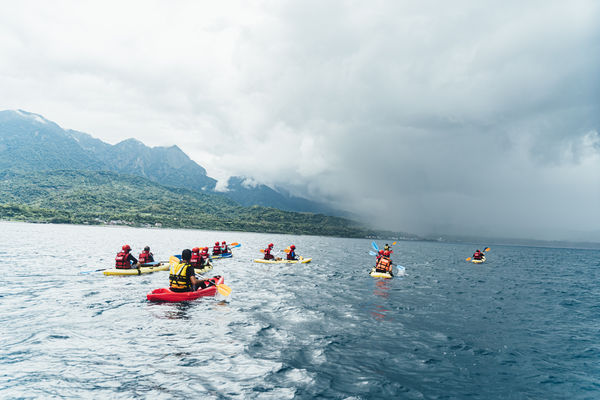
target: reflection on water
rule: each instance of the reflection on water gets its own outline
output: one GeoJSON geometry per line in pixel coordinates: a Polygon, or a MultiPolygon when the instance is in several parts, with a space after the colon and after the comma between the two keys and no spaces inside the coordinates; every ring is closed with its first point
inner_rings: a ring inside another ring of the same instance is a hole
{"type": "Polygon", "coordinates": [[[386,313],[390,311],[387,307],[388,301],[390,294],[390,284],[389,279],[378,279],[375,283],[375,288],[373,292],[374,295],[380,297],[379,301],[383,301],[384,304],[375,304],[375,310],[371,310],[371,314],[376,320],[381,321],[387,318],[386,313]]]}

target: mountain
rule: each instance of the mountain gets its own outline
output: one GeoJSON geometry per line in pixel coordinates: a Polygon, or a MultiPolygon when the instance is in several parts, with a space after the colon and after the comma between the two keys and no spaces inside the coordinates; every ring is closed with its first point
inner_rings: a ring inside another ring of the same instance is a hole
{"type": "Polygon", "coordinates": [[[376,234],[347,219],[319,214],[288,212],[258,206],[242,207],[235,202],[220,195],[203,193],[192,190],[163,186],[145,178],[105,171],[87,171],[61,170],[34,172],[30,171],[7,171],[0,171],[0,218],[38,222],[99,224],[106,223],[115,223],[136,226],[157,226],[183,228],[322,235],[353,237],[363,237],[376,234]]]}
{"type": "MultiPolygon", "coordinates": [[[[128,139],[114,145],[109,144],[86,133],[74,130],[67,130],[39,115],[21,110],[0,111],[0,170],[11,169],[25,171],[36,171],[70,169],[74,170],[107,171],[143,177],[160,184],[167,186],[192,189],[202,192],[215,193],[216,180],[208,176],[205,169],[193,161],[178,146],[164,147],[149,147],[135,139],[128,139]]],[[[246,206],[257,205],[291,211],[320,213],[342,216],[346,216],[331,207],[306,199],[293,196],[281,188],[272,188],[261,184],[249,185],[250,178],[242,177],[233,177],[228,180],[227,190],[218,193],[246,206]]]]}
{"type": "Polygon", "coordinates": [[[245,206],[257,205],[277,208],[282,210],[291,211],[319,213],[330,215],[342,216],[339,211],[325,205],[304,198],[293,196],[281,188],[273,189],[265,185],[253,183],[250,179],[243,177],[235,176],[229,178],[227,184],[227,191],[223,193],[230,198],[245,206]]]}

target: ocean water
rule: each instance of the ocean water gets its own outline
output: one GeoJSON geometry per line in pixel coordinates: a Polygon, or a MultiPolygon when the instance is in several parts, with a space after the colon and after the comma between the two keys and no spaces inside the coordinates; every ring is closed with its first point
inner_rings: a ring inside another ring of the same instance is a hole
{"type": "Polygon", "coordinates": [[[368,255],[371,240],[229,232],[52,225],[0,222],[0,398],[117,398],[290,399],[599,399],[600,391],[600,250],[491,246],[486,263],[477,265],[464,261],[479,245],[401,242],[394,246],[394,262],[405,267],[405,275],[389,280],[376,280],[367,275],[374,258],[368,255]],[[157,259],[165,260],[184,249],[217,241],[241,242],[232,259],[216,261],[210,275],[221,274],[234,293],[229,297],[204,298],[190,303],[156,304],[146,301],[147,291],[168,285],[168,272],[126,277],[79,272],[112,266],[116,252],[126,242],[136,251],[149,244],[157,259]],[[298,254],[313,258],[313,263],[300,265],[265,265],[251,262],[270,241],[278,250],[295,243],[298,254]]]}

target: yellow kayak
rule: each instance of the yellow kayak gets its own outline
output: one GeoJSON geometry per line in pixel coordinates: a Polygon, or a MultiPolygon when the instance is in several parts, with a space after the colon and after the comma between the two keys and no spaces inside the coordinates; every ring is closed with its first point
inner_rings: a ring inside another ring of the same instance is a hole
{"type": "Polygon", "coordinates": [[[485,256],[482,256],[484,257],[480,260],[472,259],[471,262],[474,263],[479,263],[477,264],[485,262],[486,260],[485,256]]]}
{"type": "Polygon", "coordinates": [[[139,275],[148,273],[152,273],[158,271],[164,271],[169,270],[169,264],[155,263],[157,264],[146,264],[138,268],[124,269],[117,269],[115,268],[106,270],[102,273],[107,276],[116,275],[139,275]]]}
{"type": "Polygon", "coordinates": [[[373,267],[370,272],[370,276],[374,277],[375,278],[380,278],[389,279],[393,278],[393,274],[392,276],[389,272],[380,272],[376,271],[375,267],[373,267]]]}
{"type": "Polygon", "coordinates": [[[213,265],[211,264],[207,264],[209,265],[206,265],[202,268],[195,268],[194,270],[195,274],[201,275],[213,269],[213,265]]]}
{"type": "Polygon", "coordinates": [[[254,259],[254,262],[258,263],[273,264],[288,264],[303,263],[307,263],[311,262],[312,258],[302,258],[298,260],[283,260],[285,259],[279,260],[272,260],[258,259],[254,259]]]}

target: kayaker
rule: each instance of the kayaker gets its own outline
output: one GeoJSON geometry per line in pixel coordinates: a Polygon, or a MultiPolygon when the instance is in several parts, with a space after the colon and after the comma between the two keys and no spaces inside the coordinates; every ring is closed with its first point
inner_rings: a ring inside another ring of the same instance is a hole
{"type": "Polygon", "coordinates": [[[295,253],[295,249],[296,249],[295,245],[291,245],[290,247],[290,251],[287,254],[287,260],[297,260],[298,258],[295,253]]]}
{"type": "Polygon", "coordinates": [[[202,257],[204,264],[206,264],[210,262],[210,257],[209,252],[208,254],[209,249],[208,247],[204,247],[201,252],[200,255],[202,257]]]}
{"type": "Polygon", "coordinates": [[[393,265],[392,261],[390,258],[390,252],[384,250],[382,255],[377,260],[375,268],[377,272],[386,272],[392,275],[393,265]]]}
{"type": "Polygon", "coordinates": [[[388,244],[385,244],[384,249],[384,251],[389,251],[391,255],[392,252],[393,254],[393,250],[391,250],[390,246],[388,244]]]}
{"type": "Polygon", "coordinates": [[[214,283],[198,280],[194,273],[194,267],[192,267],[191,262],[192,251],[189,249],[184,249],[181,255],[182,259],[182,263],[175,263],[171,265],[169,277],[170,285],[170,290],[177,292],[181,292],[194,291],[200,288],[204,288],[214,283]]]}
{"type": "Polygon", "coordinates": [[[118,253],[115,259],[116,263],[115,264],[115,268],[120,269],[130,269],[139,262],[130,252],[132,248],[128,244],[122,245],[122,251],[118,253]]]}
{"type": "Polygon", "coordinates": [[[198,247],[194,247],[191,254],[190,263],[194,268],[201,268],[204,264],[203,259],[201,255],[200,250],[198,247]]]}
{"type": "Polygon", "coordinates": [[[217,241],[214,246],[212,252],[212,256],[219,255],[221,254],[221,247],[219,242],[217,241]]]}
{"type": "Polygon", "coordinates": [[[383,248],[382,250],[381,248],[378,252],[377,256],[376,257],[376,264],[383,255],[384,251],[383,248]]]}
{"type": "Polygon", "coordinates": [[[221,246],[221,253],[224,254],[230,253],[230,250],[227,244],[226,245],[226,241],[222,241],[221,246]]]}
{"type": "Polygon", "coordinates": [[[266,249],[264,251],[264,259],[267,260],[271,260],[275,258],[274,255],[271,254],[272,248],[273,250],[274,244],[272,243],[270,243],[266,249]]]}
{"type": "Polygon", "coordinates": [[[473,259],[478,260],[482,260],[485,254],[478,249],[477,249],[473,255],[473,259]]]}
{"type": "Polygon", "coordinates": [[[154,262],[153,253],[150,252],[150,250],[149,246],[145,246],[143,252],[139,254],[139,258],[138,262],[141,264],[145,264],[149,263],[154,262]]]}

